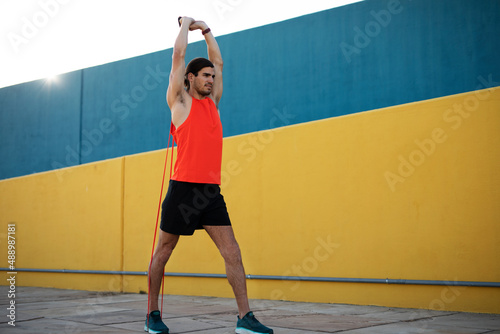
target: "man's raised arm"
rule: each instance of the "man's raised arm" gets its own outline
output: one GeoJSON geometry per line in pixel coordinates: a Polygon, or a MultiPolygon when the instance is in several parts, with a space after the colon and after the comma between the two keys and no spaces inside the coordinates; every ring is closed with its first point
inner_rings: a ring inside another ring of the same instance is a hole
{"type": "Polygon", "coordinates": [[[195,21],[190,25],[190,30],[200,29],[204,35],[207,46],[207,51],[209,60],[214,64],[215,78],[212,93],[212,98],[217,106],[222,95],[223,87],[222,73],[223,67],[223,62],[220,49],[217,42],[215,38],[211,32],[207,24],[203,21],[195,21]]]}
{"type": "Polygon", "coordinates": [[[190,25],[194,22],[194,19],[187,17],[182,17],[180,31],[177,37],[173,48],[172,65],[169,80],[169,85],[167,91],[167,102],[173,113],[173,106],[178,102],[184,103],[184,98],[183,94],[184,90],[185,60],[185,56],[188,43],[188,34],[190,25]]]}

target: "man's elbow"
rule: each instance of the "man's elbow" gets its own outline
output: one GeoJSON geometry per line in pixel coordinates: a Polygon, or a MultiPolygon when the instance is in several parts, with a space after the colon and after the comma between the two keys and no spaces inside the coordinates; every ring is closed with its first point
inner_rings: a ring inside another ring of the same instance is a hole
{"type": "Polygon", "coordinates": [[[212,60],[211,60],[214,65],[215,66],[221,69],[223,68],[223,62],[222,58],[218,57],[219,58],[216,58],[212,60]]]}
{"type": "Polygon", "coordinates": [[[181,48],[175,48],[174,46],[172,58],[175,59],[183,59],[185,58],[186,50],[181,48]]]}

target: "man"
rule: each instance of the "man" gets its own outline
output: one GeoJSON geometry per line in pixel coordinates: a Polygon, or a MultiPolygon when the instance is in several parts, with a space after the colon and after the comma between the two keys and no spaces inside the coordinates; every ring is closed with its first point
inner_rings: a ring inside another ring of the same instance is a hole
{"type": "Polygon", "coordinates": [[[167,194],[162,205],[162,215],[158,242],[149,269],[150,293],[149,314],[146,319],[145,330],[151,333],[169,333],[169,329],[162,321],[158,305],[158,297],[165,266],[181,235],[192,235],[196,229],[205,229],[219,250],[225,262],[227,278],[234,292],[239,312],[237,319],[236,333],[273,333],[273,330],[262,325],[254,316],[249,307],[244,270],[239,247],[236,241],[223,197],[220,193],[222,146],[222,127],[217,109],[223,91],[222,74],[223,63],[220,50],[216,41],[205,22],[183,17],[180,21],[180,31],[174,45],[167,97],[167,102],[171,111],[172,121],[171,131],[177,144],[177,158],[167,194]],[[185,54],[188,42],[188,32],[200,29],[206,40],[209,59],[197,58],[192,60],[185,69],[185,54]]]}

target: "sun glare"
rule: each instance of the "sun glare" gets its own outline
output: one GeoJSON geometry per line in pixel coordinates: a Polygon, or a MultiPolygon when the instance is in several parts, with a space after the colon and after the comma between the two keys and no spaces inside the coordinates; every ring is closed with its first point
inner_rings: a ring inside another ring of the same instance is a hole
{"type": "Polygon", "coordinates": [[[60,79],[60,74],[64,72],[64,68],[63,70],[62,64],[55,59],[47,59],[46,62],[46,66],[42,69],[40,69],[40,74],[39,78],[44,79],[47,84],[53,84],[57,83],[60,79]]]}
{"type": "Polygon", "coordinates": [[[46,81],[51,82],[56,82],[58,79],[58,75],[54,74],[53,74],[46,76],[46,81]]]}

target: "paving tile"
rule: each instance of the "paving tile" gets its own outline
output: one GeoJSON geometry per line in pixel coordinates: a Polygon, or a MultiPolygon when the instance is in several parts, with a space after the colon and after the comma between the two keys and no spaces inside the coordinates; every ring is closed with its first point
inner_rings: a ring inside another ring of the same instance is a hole
{"type": "Polygon", "coordinates": [[[19,310],[23,311],[34,310],[39,310],[55,308],[62,308],[75,307],[79,306],[79,303],[72,301],[68,300],[64,300],[58,301],[59,300],[50,301],[46,301],[44,302],[40,301],[29,303],[19,303],[16,299],[16,306],[19,310]]]}
{"type": "Polygon", "coordinates": [[[263,317],[259,319],[264,325],[271,327],[283,327],[287,328],[309,330],[314,331],[333,332],[351,329],[367,327],[383,324],[385,321],[374,318],[362,317],[354,315],[338,315],[316,314],[301,314],[281,316],[263,317]]]}
{"type": "Polygon", "coordinates": [[[375,317],[381,320],[386,320],[386,322],[403,321],[403,322],[414,321],[421,319],[428,319],[436,317],[441,317],[449,315],[454,314],[453,312],[445,312],[433,311],[414,309],[399,309],[385,308],[381,308],[376,312],[372,312],[368,314],[361,314],[360,317],[375,317]]]}
{"type": "Polygon", "coordinates": [[[6,328],[2,326],[1,334],[17,334],[21,333],[25,334],[44,333],[70,334],[99,333],[124,333],[114,328],[107,328],[100,326],[79,323],[54,319],[37,319],[37,320],[22,322],[17,322],[15,327],[10,326],[6,328]]]}
{"type": "Polygon", "coordinates": [[[302,312],[318,313],[338,315],[347,314],[364,316],[362,315],[382,317],[392,320],[405,320],[421,318],[426,318],[434,316],[453,314],[457,312],[436,311],[419,309],[389,308],[388,307],[374,306],[351,305],[341,304],[311,303],[282,302],[272,309],[278,310],[288,310],[302,312]]]}
{"type": "Polygon", "coordinates": [[[236,307],[227,305],[219,305],[214,303],[206,304],[199,304],[182,302],[178,302],[172,305],[164,305],[164,312],[175,315],[196,315],[216,313],[221,313],[232,312],[237,313],[236,307]]]}
{"type": "Polygon", "coordinates": [[[354,305],[334,304],[330,304],[295,302],[279,302],[281,303],[272,308],[278,310],[288,310],[292,311],[317,313],[330,314],[343,314],[358,315],[375,313],[379,312],[383,312],[386,308],[375,306],[362,306],[354,305]]]}
{"type": "Polygon", "coordinates": [[[209,323],[220,328],[233,328],[233,331],[236,326],[236,319],[234,316],[234,320],[229,320],[229,318],[223,319],[220,316],[216,315],[210,315],[212,316],[197,317],[198,320],[203,321],[207,323],[209,323]]]}
{"type": "Polygon", "coordinates": [[[143,310],[144,316],[147,312],[147,300],[143,301],[124,301],[118,302],[114,301],[109,303],[102,304],[100,305],[104,305],[108,307],[113,307],[126,309],[133,310],[143,310]]]}
{"type": "MultiPolygon", "coordinates": [[[[197,317],[201,319],[205,319],[208,321],[224,322],[230,324],[236,324],[238,315],[237,311],[232,311],[234,312],[219,313],[207,314],[200,315],[197,317]]],[[[255,314],[258,320],[262,314],[260,312],[255,314]]]]}
{"type": "MultiPolygon", "coordinates": [[[[262,300],[256,299],[250,299],[249,301],[250,307],[253,311],[257,311],[265,309],[275,308],[281,306],[283,302],[283,301],[262,300]]],[[[234,305],[236,306],[235,302],[234,305]]]]}
{"type": "Polygon", "coordinates": [[[344,331],[342,334],[431,334],[481,334],[486,332],[480,329],[466,328],[462,328],[458,326],[446,326],[434,324],[424,320],[425,321],[403,322],[379,326],[375,326],[353,330],[344,331]]]}
{"type": "Polygon", "coordinates": [[[203,331],[211,329],[219,329],[223,327],[219,325],[193,318],[184,317],[182,318],[175,318],[167,320],[168,325],[171,330],[171,333],[185,333],[204,330],[203,331]]]}
{"type": "MultiPolygon", "coordinates": [[[[169,327],[171,334],[182,333],[186,333],[195,332],[204,333],[208,330],[216,329],[220,329],[223,327],[211,323],[188,317],[183,317],[179,318],[174,318],[165,320],[165,324],[169,327]]],[[[134,322],[119,324],[110,325],[106,326],[118,329],[125,329],[133,331],[143,331],[145,321],[140,321],[138,322],[134,322]]],[[[234,328],[233,331],[234,334],[234,328]]]]}
{"type": "Polygon", "coordinates": [[[144,333],[144,329],[145,319],[143,320],[117,324],[111,324],[104,326],[110,328],[126,330],[133,331],[137,333],[141,332],[144,333]]]}
{"type": "Polygon", "coordinates": [[[452,315],[435,318],[432,321],[433,324],[436,324],[448,326],[453,326],[469,328],[480,328],[486,330],[500,330],[500,315],[494,314],[484,314],[462,313],[457,313],[452,315]]]}
{"type": "Polygon", "coordinates": [[[45,309],[32,310],[26,311],[26,313],[33,316],[49,318],[58,318],[72,316],[72,317],[81,316],[93,316],[102,315],[109,312],[126,311],[125,309],[119,308],[112,308],[100,305],[80,305],[80,306],[60,308],[59,307],[55,308],[45,309]]]}
{"type": "MultiPolygon", "coordinates": [[[[235,334],[235,328],[233,327],[231,328],[220,328],[208,330],[205,330],[201,333],[206,334],[235,334]]],[[[287,333],[289,332],[285,332],[283,333],[287,333]]]]}
{"type": "Polygon", "coordinates": [[[16,294],[16,301],[19,301],[21,303],[28,303],[39,301],[43,302],[49,300],[71,300],[73,301],[84,298],[89,298],[95,296],[99,294],[99,292],[94,292],[75,290],[70,290],[49,288],[45,288],[41,289],[36,287],[17,287],[18,292],[20,292],[16,294]]]}
{"type": "MultiPolygon", "coordinates": [[[[18,311],[15,316],[16,316],[15,320],[17,324],[23,321],[27,321],[39,319],[44,318],[42,317],[36,316],[24,313],[22,313],[18,311]]],[[[11,321],[11,319],[7,317],[7,313],[0,318],[0,328],[6,327],[8,327],[7,323],[11,321]]],[[[0,329],[0,333],[3,333],[1,329],[0,329]]]]}
{"type": "MultiPolygon", "coordinates": [[[[270,328],[272,328],[276,334],[280,334],[284,333],[289,334],[305,334],[303,333],[312,334],[323,334],[326,332],[324,331],[318,332],[309,330],[305,331],[301,329],[295,329],[276,327],[274,326],[270,328]]],[[[234,331],[230,333],[234,333],[234,331]]]]}
{"type": "MultiPolygon", "coordinates": [[[[291,329],[285,328],[273,327],[274,332],[277,334],[309,334],[324,334],[325,332],[308,331],[291,329]]],[[[203,331],[202,334],[234,334],[235,332],[235,326],[233,326],[229,328],[221,328],[210,330],[203,331]]]]}
{"type": "Polygon", "coordinates": [[[106,296],[100,295],[90,298],[83,298],[72,301],[77,304],[91,305],[96,304],[100,304],[105,305],[109,304],[128,303],[134,303],[147,305],[147,298],[145,299],[143,298],[139,299],[136,297],[122,296],[124,297],[114,295],[112,296],[106,296]]]}
{"type": "Polygon", "coordinates": [[[101,314],[86,315],[63,317],[57,317],[57,319],[62,320],[69,320],[83,323],[99,325],[108,325],[115,324],[126,323],[145,320],[145,313],[141,311],[137,310],[123,310],[116,312],[108,312],[101,314]]]}

